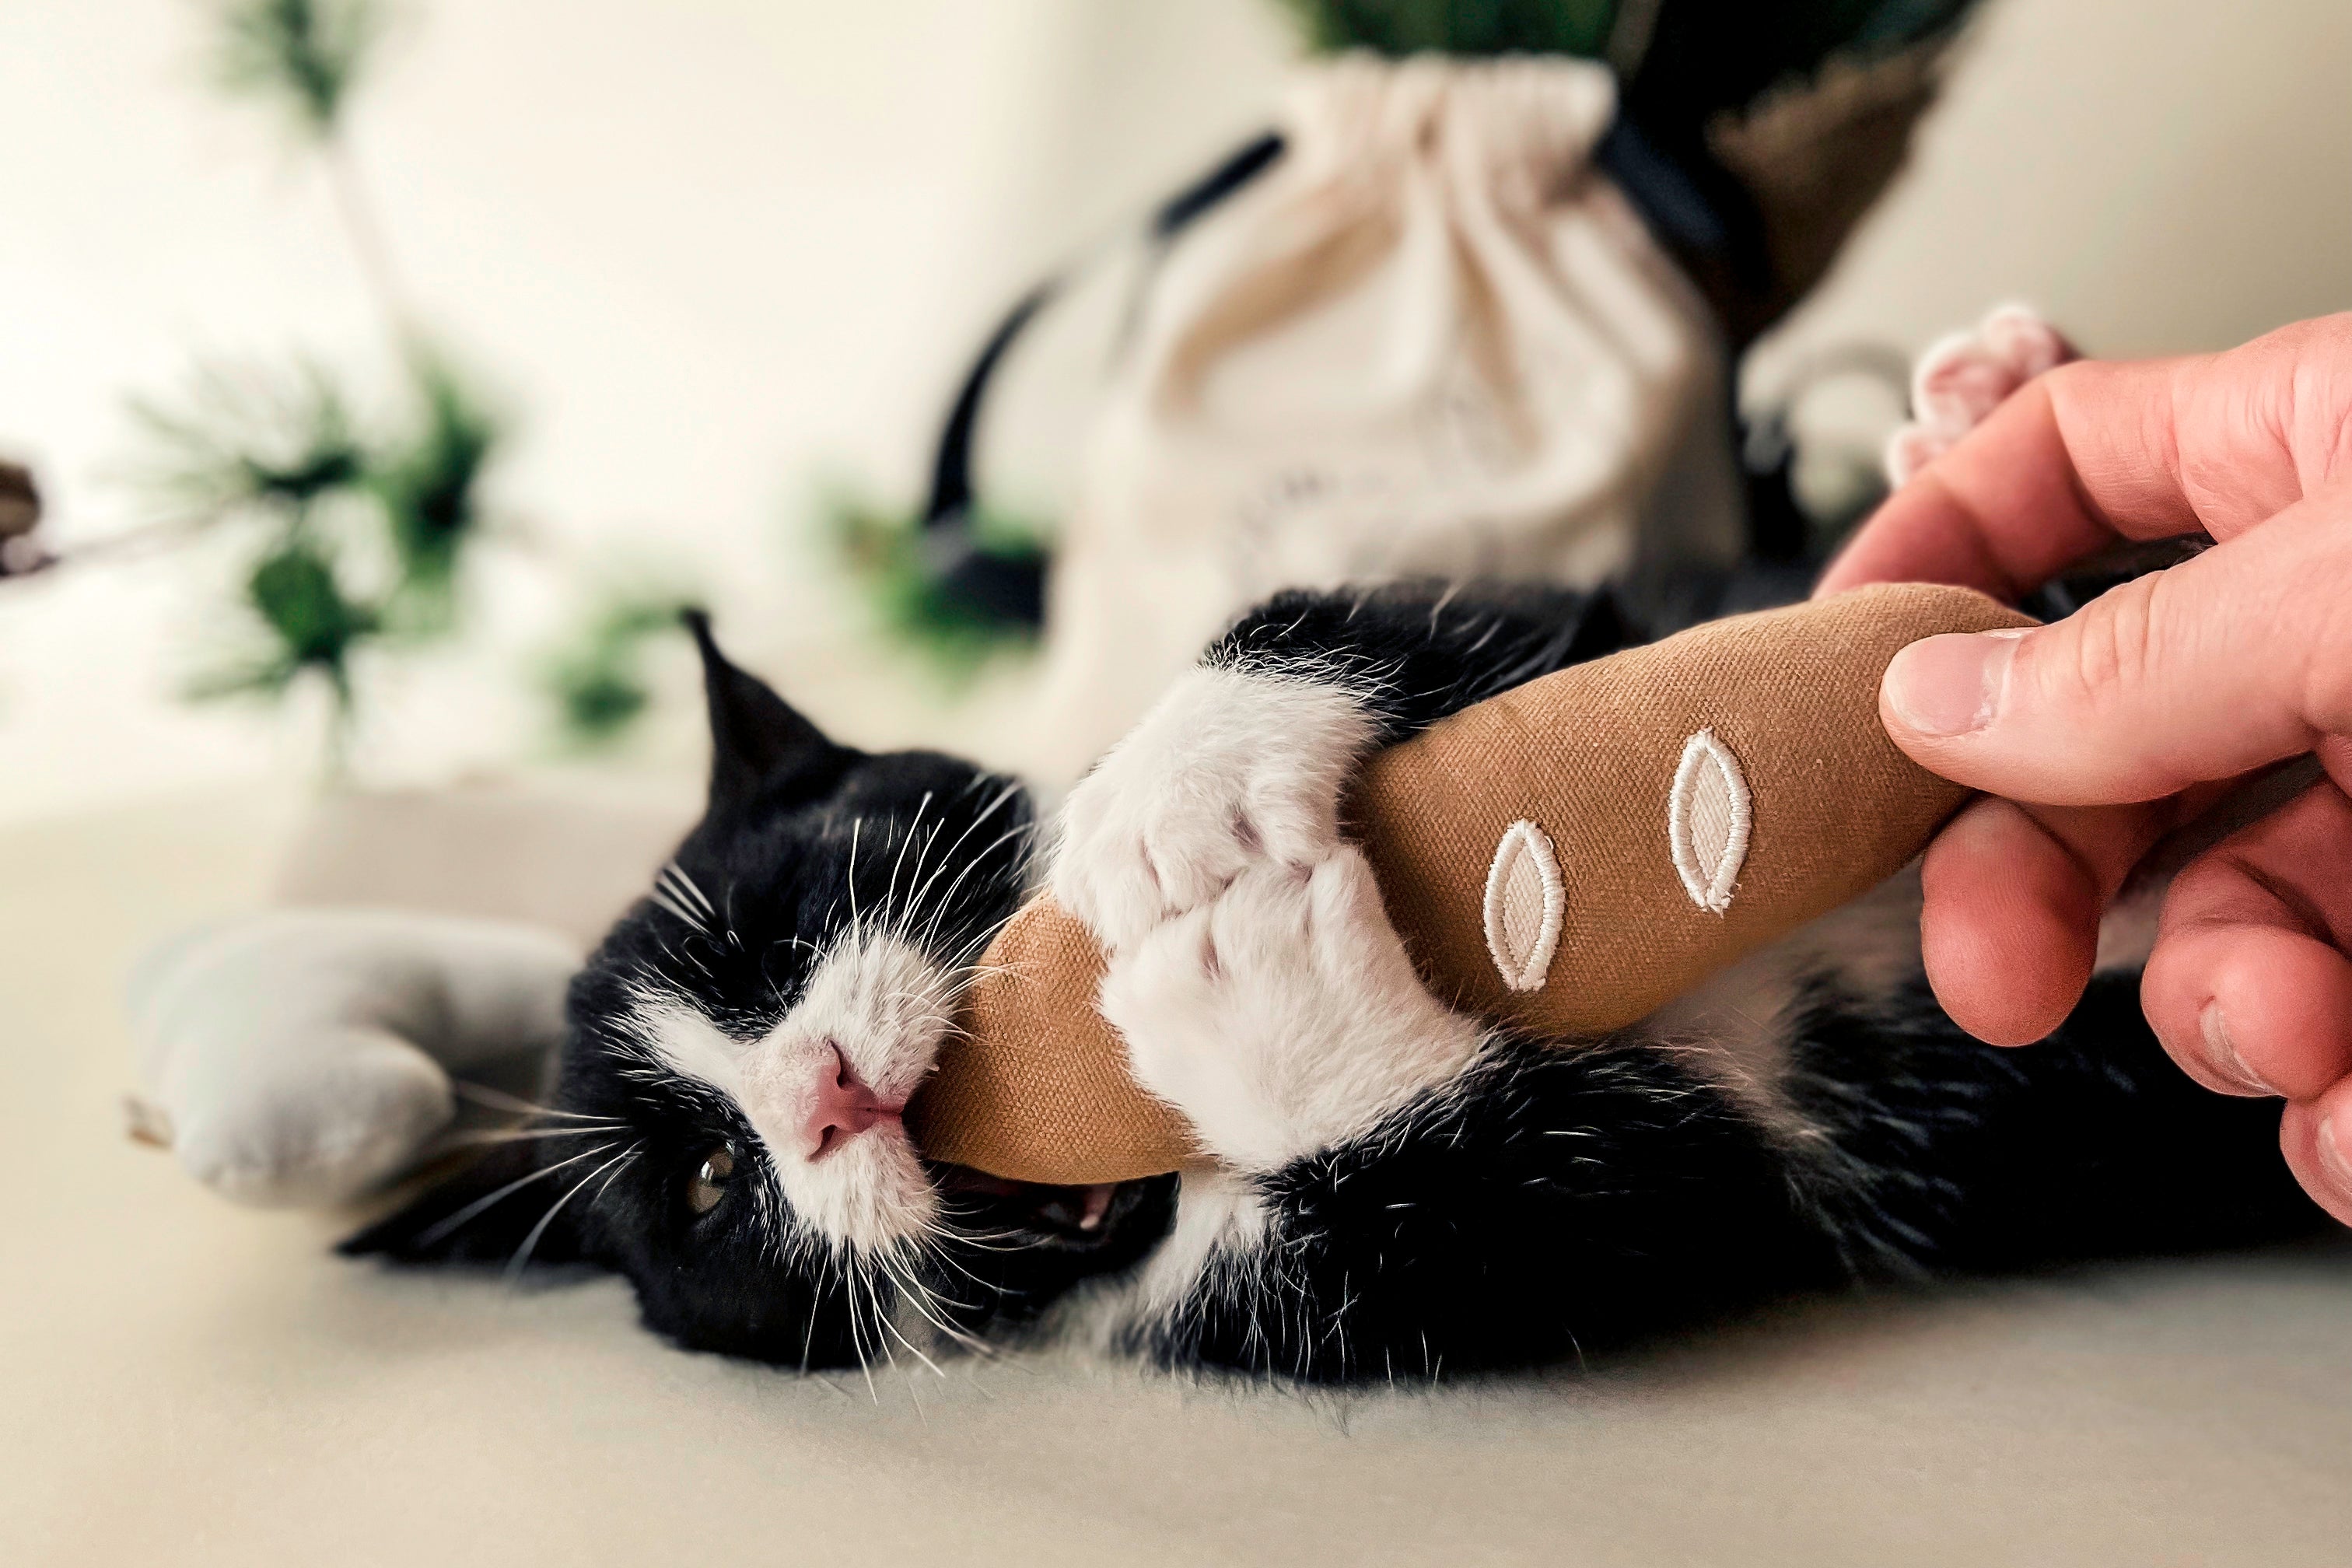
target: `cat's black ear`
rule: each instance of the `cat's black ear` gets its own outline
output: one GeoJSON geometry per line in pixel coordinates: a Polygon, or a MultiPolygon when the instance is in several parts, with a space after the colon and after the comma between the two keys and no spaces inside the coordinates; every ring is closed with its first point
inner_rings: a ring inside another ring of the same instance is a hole
{"type": "Polygon", "coordinates": [[[748,801],[760,791],[812,778],[836,768],[846,753],[757,678],[734,666],[718,647],[705,613],[689,609],[682,616],[696,639],[703,663],[713,751],[709,806],[714,811],[748,801]]]}
{"type": "Polygon", "coordinates": [[[336,1250],[348,1257],[380,1256],[405,1264],[511,1263],[519,1258],[540,1263],[576,1263],[585,1257],[579,1204],[562,1201],[583,1174],[593,1172],[607,1156],[600,1152],[583,1157],[572,1145],[596,1139],[522,1138],[497,1145],[449,1173],[430,1177],[425,1186],[397,1210],[341,1242],[336,1250]]]}

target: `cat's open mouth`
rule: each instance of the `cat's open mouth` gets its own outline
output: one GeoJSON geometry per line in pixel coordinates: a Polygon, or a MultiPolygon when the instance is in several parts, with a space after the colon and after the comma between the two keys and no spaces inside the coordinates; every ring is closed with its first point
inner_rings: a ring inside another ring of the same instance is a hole
{"type": "Polygon", "coordinates": [[[1085,1185],[1057,1185],[1011,1181],[956,1164],[939,1163],[932,1165],[940,1186],[969,1218],[985,1226],[1011,1230],[1038,1244],[1087,1252],[1097,1249],[1121,1237],[1142,1206],[1149,1182],[1102,1183],[1085,1185]]]}

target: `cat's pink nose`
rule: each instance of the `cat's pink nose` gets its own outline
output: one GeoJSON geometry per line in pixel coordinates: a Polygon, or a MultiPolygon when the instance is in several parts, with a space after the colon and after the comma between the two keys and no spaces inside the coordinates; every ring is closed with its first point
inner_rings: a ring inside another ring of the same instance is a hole
{"type": "Polygon", "coordinates": [[[806,1156],[812,1163],[825,1156],[878,1123],[899,1123],[905,1102],[888,1103],[860,1081],[837,1047],[830,1047],[831,1066],[820,1068],[813,1095],[813,1106],[804,1127],[806,1156]]]}

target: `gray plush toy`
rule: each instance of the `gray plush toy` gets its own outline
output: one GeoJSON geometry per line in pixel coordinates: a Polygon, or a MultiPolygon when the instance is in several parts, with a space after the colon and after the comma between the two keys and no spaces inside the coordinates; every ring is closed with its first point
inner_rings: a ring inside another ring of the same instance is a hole
{"type": "Polygon", "coordinates": [[[129,1002],[137,1046],[138,1093],[129,1101],[133,1136],[170,1147],[189,1173],[231,1200],[261,1206],[321,1206],[352,1201],[410,1169],[457,1117],[457,1077],[535,1087],[561,1039],[563,989],[581,961],[576,946],[555,933],[520,924],[391,910],[283,908],[219,922],[185,933],[148,954],[131,980],[129,1002]]]}

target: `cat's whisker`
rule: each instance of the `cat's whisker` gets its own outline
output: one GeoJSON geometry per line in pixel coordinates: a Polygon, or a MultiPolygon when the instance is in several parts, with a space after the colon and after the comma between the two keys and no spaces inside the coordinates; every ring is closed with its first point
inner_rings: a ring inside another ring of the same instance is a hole
{"type": "MultiPolygon", "coordinates": [[[[964,843],[1003,806],[1020,794],[1023,787],[1017,780],[1008,780],[1002,790],[967,826],[943,854],[930,879],[919,888],[910,901],[912,907],[919,908],[930,887],[954,862],[964,843]]],[[[986,850],[977,858],[985,858],[986,850]]]]}
{"type": "Polygon", "coordinates": [[[874,1382],[870,1359],[865,1346],[863,1332],[860,1325],[861,1298],[858,1292],[859,1279],[853,1266],[845,1263],[843,1267],[844,1284],[850,1306],[849,1321],[854,1348],[869,1393],[869,1399],[878,1407],[878,1392],[874,1382]]]}
{"type": "MultiPolygon", "coordinates": [[[[985,1290],[998,1290],[996,1287],[974,1273],[933,1240],[927,1237],[920,1244],[940,1266],[953,1270],[985,1290]]],[[[994,1348],[982,1342],[976,1342],[973,1347],[977,1352],[985,1355],[995,1354],[994,1348]]],[[[977,1310],[980,1304],[963,1302],[959,1300],[950,1304],[977,1310]]]]}
{"type": "Polygon", "coordinates": [[[616,1167],[635,1157],[639,1145],[634,1142],[620,1153],[592,1170],[564,1192],[546,1211],[527,1235],[504,1271],[506,1285],[510,1289],[519,1281],[533,1250],[557,1215],[570,1200],[599,1175],[610,1171],[617,1174],[616,1167]]]}
{"type": "Polygon", "coordinates": [[[904,829],[898,856],[894,860],[882,907],[886,921],[894,906],[898,879],[908,850],[913,844],[923,816],[934,797],[933,792],[926,791],[919,799],[916,810],[904,829]]]}
{"type": "Polygon", "coordinates": [[[730,883],[724,895],[724,909],[719,917],[723,937],[740,952],[743,946],[732,919],[732,904],[736,890],[735,887],[730,883]]]}
{"type": "Polygon", "coordinates": [[[567,1111],[530,1100],[475,1081],[457,1079],[451,1081],[452,1091],[459,1098],[488,1108],[531,1116],[581,1121],[607,1121],[614,1119],[592,1117],[581,1113],[567,1111]]]}
{"type": "Polygon", "coordinates": [[[914,918],[921,908],[921,891],[929,885],[923,869],[944,835],[945,824],[935,824],[919,850],[910,876],[911,892],[900,920],[900,935],[909,935],[914,918]]]}
{"type": "Polygon", "coordinates": [[[967,862],[941,894],[926,926],[922,945],[928,945],[936,930],[939,921],[953,905],[954,896],[967,877],[987,864],[988,858],[1012,839],[1034,832],[1031,825],[1023,825],[1003,834],[967,862]]]}
{"type": "MultiPolygon", "coordinates": [[[[934,1374],[944,1380],[946,1375],[934,1361],[910,1340],[887,1316],[884,1315],[881,1320],[890,1335],[905,1347],[934,1374]]],[[[921,1410],[918,1403],[919,1415],[921,1410]]],[[[892,1358],[895,1363],[895,1352],[892,1358]]]]}
{"type": "MultiPolygon", "coordinates": [[[[665,955],[674,963],[682,965],[686,962],[669,944],[667,939],[656,932],[656,940],[665,955]]],[[[710,973],[708,966],[698,958],[693,960],[694,966],[708,977],[710,973]]],[[[674,978],[666,974],[665,979],[674,978]]]]}
{"type": "MultiPolygon", "coordinates": [[[[936,1374],[943,1378],[945,1374],[898,1326],[889,1315],[882,1310],[877,1290],[874,1296],[877,1319],[886,1330],[936,1374]]],[[[914,1290],[910,1281],[903,1278],[890,1266],[883,1254],[876,1254],[877,1269],[889,1279],[898,1299],[913,1304],[914,1290]]],[[[937,1326],[937,1321],[925,1312],[923,1316],[937,1326]]]]}
{"type": "MultiPolygon", "coordinates": [[[[915,1311],[950,1341],[974,1353],[988,1354],[991,1350],[974,1336],[950,1323],[933,1309],[941,1305],[939,1297],[919,1281],[919,1266],[913,1258],[898,1259],[903,1270],[886,1253],[877,1255],[877,1261],[897,1283],[902,1296],[915,1311]]],[[[958,1301],[948,1305],[970,1305],[958,1301]]]]}
{"type": "Polygon", "coordinates": [[[813,1300],[807,1311],[799,1369],[803,1375],[809,1374],[809,1363],[813,1352],[814,1334],[820,1315],[813,1300]]]}
{"type": "Polygon", "coordinates": [[[716,918],[717,910],[697,882],[677,861],[673,860],[665,868],[669,876],[676,880],[688,895],[709,917],[716,918]]]}
{"type": "Polygon", "coordinates": [[[469,1204],[420,1234],[415,1244],[420,1248],[428,1248],[516,1191],[568,1167],[612,1149],[614,1144],[606,1142],[555,1163],[532,1172],[469,1204]]]}
{"type": "Polygon", "coordinates": [[[928,1426],[928,1416],[922,1405],[911,1373],[900,1364],[890,1339],[897,1340],[943,1378],[944,1374],[900,1331],[882,1305],[879,1289],[869,1277],[867,1287],[877,1326],[877,1344],[882,1351],[890,1368],[898,1373],[919,1421],[928,1426]]]}
{"type": "Polygon", "coordinates": [[[620,1130],[626,1124],[617,1121],[602,1121],[581,1127],[541,1129],[486,1130],[452,1133],[434,1141],[436,1149],[449,1149],[491,1145],[566,1137],[598,1136],[620,1130]]]}
{"type": "Polygon", "coordinates": [[[698,933],[703,931],[703,924],[699,918],[689,912],[663,885],[658,884],[646,896],[649,901],[698,933]]]}

